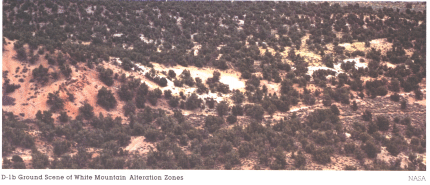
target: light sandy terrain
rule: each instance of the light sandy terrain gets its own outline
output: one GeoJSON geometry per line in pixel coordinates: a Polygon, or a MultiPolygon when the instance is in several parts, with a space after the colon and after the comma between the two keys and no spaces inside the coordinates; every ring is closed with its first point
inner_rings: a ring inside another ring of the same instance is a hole
{"type": "Polygon", "coordinates": [[[130,144],[126,147],[125,146],[125,150],[127,150],[131,152],[136,151],[140,153],[140,154],[144,154],[150,151],[150,147],[151,148],[155,150],[155,147],[153,143],[147,142],[145,141],[145,137],[143,136],[132,136],[130,144]]]}
{"type": "MultiPolygon", "coordinates": [[[[192,66],[185,67],[177,65],[172,67],[168,67],[153,62],[154,69],[160,72],[158,76],[167,77],[161,73],[161,71],[167,72],[172,69],[178,76],[185,70],[189,70],[192,78],[200,77],[204,84],[208,78],[211,78],[214,71],[219,71],[221,75],[220,78],[220,82],[229,85],[230,90],[237,89],[244,91],[245,85],[245,80],[241,80],[239,74],[232,70],[221,71],[219,70],[207,68],[199,68],[192,66]]],[[[198,89],[195,87],[189,87],[185,85],[182,87],[175,87],[173,81],[167,79],[168,83],[166,87],[160,87],[154,83],[149,84],[150,87],[155,88],[160,88],[162,91],[167,90],[171,90],[173,94],[178,95],[181,91],[188,95],[196,91],[198,89]]],[[[210,92],[205,94],[197,94],[201,99],[210,98],[214,98],[217,102],[228,99],[232,95],[228,94],[212,93],[210,92]]],[[[150,68],[137,64],[136,65],[142,70],[141,74],[145,74],[145,73],[150,71],[150,68]]]]}
{"type": "MultiPolygon", "coordinates": [[[[36,87],[35,85],[29,82],[32,78],[32,69],[39,66],[41,64],[46,67],[48,62],[41,56],[40,58],[40,62],[34,65],[29,65],[18,61],[13,57],[16,55],[16,51],[13,48],[13,43],[15,42],[10,42],[11,44],[4,46],[5,51],[3,53],[2,71],[8,71],[8,78],[10,79],[10,83],[22,85],[12,93],[10,93],[7,95],[15,99],[15,106],[2,106],[3,110],[16,113],[14,114],[24,113],[23,118],[29,118],[34,116],[38,110],[46,110],[46,101],[38,101],[38,99],[32,99],[30,100],[26,99],[36,94],[32,89],[36,87]],[[21,73],[24,66],[28,69],[26,73],[21,73]],[[14,73],[17,67],[21,68],[18,73],[14,73]],[[19,82],[20,78],[24,79],[23,83],[19,82]]],[[[39,98],[47,95],[48,88],[41,88],[37,91],[40,92],[39,98]]],[[[55,88],[55,85],[53,85],[49,88],[55,88]]],[[[50,72],[54,71],[51,68],[49,71],[50,72]]],[[[9,42],[10,41],[6,39],[8,43],[9,42]]],[[[46,84],[50,86],[50,83],[46,84]]]]}
{"type": "MultiPolygon", "coordinates": [[[[71,78],[66,79],[62,74],[56,82],[51,78],[46,85],[42,86],[36,82],[29,82],[32,78],[32,70],[42,64],[45,68],[49,66],[46,59],[42,56],[41,56],[39,61],[32,65],[26,64],[12,58],[17,54],[13,49],[13,44],[10,44],[4,47],[7,51],[3,52],[3,61],[2,63],[3,71],[7,70],[9,73],[8,77],[12,83],[20,84],[22,86],[14,92],[7,95],[15,99],[15,106],[7,106],[3,105],[2,108],[6,111],[14,112],[15,114],[22,113],[26,114],[21,118],[28,119],[33,119],[38,110],[49,110],[50,106],[46,104],[48,94],[60,90],[60,96],[64,101],[64,110],[73,118],[79,114],[78,110],[86,101],[94,107],[95,116],[101,112],[105,115],[110,114],[114,117],[122,115],[122,113],[115,111],[107,111],[96,104],[98,90],[105,85],[98,80],[98,74],[95,69],[89,70],[84,64],[80,63],[76,66],[71,66],[72,72],[71,78]],[[16,67],[20,67],[21,72],[24,65],[29,69],[25,74],[15,74],[16,67]],[[75,102],[68,101],[67,91],[75,95],[75,102]],[[21,83],[17,81],[23,76],[25,82],[21,83]],[[36,97],[28,100],[32,96],[36,97]],[[37,87],[37,91],[33,89],[37,87]],[[14,75],[20,75],[17,77],[14,75]]],[[[55,67],[50,66],[48,73],[56,71],[60,74],[60,70],[55,67]]],[[[116,92],[115,85],[110,88],[113,92],[116,92]]],[[[122,101],[119,101],[118,107],[122,107],[122,101]]],[[[54,118],[58,116],[59,112],[53,114],[54,118]]],[[[118,95],[115,93],[117,99],[119,99],[118,95]]]]}

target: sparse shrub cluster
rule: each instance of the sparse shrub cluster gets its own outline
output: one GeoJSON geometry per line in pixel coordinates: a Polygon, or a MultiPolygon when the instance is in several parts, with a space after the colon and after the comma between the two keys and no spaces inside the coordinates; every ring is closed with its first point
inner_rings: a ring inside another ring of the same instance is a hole
{"type": "Polygon", "coordinates": [[[156,73],[155,69],[152,68],[149,72],[145,73],[145,77],[146,77],[151,80],[158,84],[159,86],[163,87],[167,86],[168,81],[167,80],[165,77],[161,77],[156,73]]]}

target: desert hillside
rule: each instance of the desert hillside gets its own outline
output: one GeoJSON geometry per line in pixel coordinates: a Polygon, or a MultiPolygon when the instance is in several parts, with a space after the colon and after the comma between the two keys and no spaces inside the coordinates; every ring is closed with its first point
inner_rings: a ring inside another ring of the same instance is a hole
{"type": "Polygon", "coordinates": [[[179,6],[178,2],[60,1],[3,1],[2,106],[2,167],[20,169],[187,169],[290,170],[426,170],[426,18],[425,3],[358,2],[354,4],[342,2],[191,2],[179,6]]]}

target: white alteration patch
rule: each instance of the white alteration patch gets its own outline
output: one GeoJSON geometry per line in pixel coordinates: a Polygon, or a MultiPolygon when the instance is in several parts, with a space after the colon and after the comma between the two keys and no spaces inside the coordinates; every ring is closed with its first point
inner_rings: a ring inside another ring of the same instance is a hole
{"type": "Polygon", "coordinates": [[[139,71],[144,74],[145,74],[145,73],[150,71],[152,69],[150,68],[149,68],[138,63],[137,63],[131,62],[143,71],[139,71]]]}
{"type": "Polygon", "coordinates": [[[145,34],[139,34],[139,39],[140,37],[141,41],[144,41],[146,43],[153,43],[154,41],[154,40],[146,38],[144,35],[145,34]]]}
{"type": "Polygon", "coordinates": [[[111,59],[116,60],[116,61],[120,66],[122,63],[122,62],[120,58],[113,58],[111,59]]]}
{"type": "Polygon", "coordinates": [[[341,67],[342,62],[344,63],[349,62],[355,62],[355,65],[354,65],[356,69],[361,68],[366,68],[368,67],[367,63],[363,62],[363,63],[358,61],[361,59],[358,57],[356,58],[350,59],[346,59],[341,62],[338,62],[340,63],[334,65],[334,68],[332,68],[321,66],[309,66],[307,75],[308,73],[311,77],[313,73],[313,72],[321,69],[322,70],[328,70],[333,71],[336,73],[336,77],[339,73],[343,73],[344,71],[341,67]]]}
{"type": "Polygon", "coordinates": [[[278,92],[279,90],[279,85],[275,83],[270,83],[270,81],[267,85],[266,83],[267,88],[275,92],[278,92]]]}
{"type": "MultiPolygon", "coordinates": [[[[185,85],[182,87],[176,87],[172,81],[168,79],[165,75],[159,73],[158,76],[162,77],[166,77],[167,83],[167,87],[159,87],[161,91],[167,90],[171,90],[173,95],[179,95],[180,92],[182,92],[186,95],[190,95],[195,92],[196,92],[197,88],[195,87],[189,87],[185,85]]],[[[227,84],[232,89],[244,88],[245,86],[243,82],[238,79],[231,76],[225,76],[221,75],[220,82],[227,84]]],[[[228,94],[214,93],[209,92],[205,94],[200,94],[196,93],[203,101],[207,98],[212,98],[218,102],[228,99],[232,94],[228,94]]],[[[200,77],[204,83],[210,75],[211,76],[213,74],[208,74],[207,71],[190,70],[191,76],[192,78],[200,77]]],[[[143,75],[151,70],[151,68],[133,62],[137,67],[141,69],[140,73],[143,75]]],[[[178,76],[182,73],[183,69],[172,69],[178,76]]],[[[156,88],[149,83],[145,83],[152,89],[156,88]]],[[[158,69],[158,65],[154,64],[158,69]]],[[[142,83],[144,82],[142,79],[142,83]]]]}
{"type": "Polygon", "coordinates": [[[345,133],[346,138],[350,138],[351,136],[351,134],[349,133],[345,133]]]}
{"type": "Polygon", "coordinates": [[[238,22],[239,26],[244,26],[244,20],[239,20],[238,22]]]}
{"type": "Polygon", "coordinates": [[[113,37],[120,37],[124,34],[122,33],[116,33],[118,34],[113,34],[113,37]]]}
{"type": "MultiPolygon", "coordinates": [[[[368,66],[366,62],[363,62],[363,63],[359,61],[360,59],[358,56],[357,58],[349,59],[347,59],[343,60],[343,63],[349,62],[355,62],[355,67],[356,69],[361,68],[367,68],[368,66]]],[[[338,70],[339,71],[344,71],[341,69],[341,65],[342,63],[339,63],[335,65],[334,64],[334,68],[338,70]]]]}
{"type": "MultiPolygon", "coordinates": [[[[313,72],[319,70],[329,70],[335,72],[335,76],[336,76],[340,73],[345,73],[345,71],[341,68],[341,64],[343,63],[350,62],[355,62],[355,64],[354,66],[356,69],[361,68],[367,68],[368,66],[369,65],[365,62],[360,62],[359,60],[361,59],[358,57],[355,58],[351,59],[346,59],[334,65],[334,68],[332,68],[321,66],[310,66],[309,65],[307,74],[311,76],[312,77],[313,72]]],[[[331,75],[326,76],[331,79],[332,75],[331,75]]],[[[295,68],[291,68],[294,70],[295,70],[295,68]]]]}
{"type": "Polygon", "coordinates": [[[299,108],[291,109],[290,112],[294,112],[305,109],[308,109],[310,107],[301,107],[299,108]]]}
{"type": "Polygon", "coordinates": [[[234,77],[230,76],[221,76],[219,81],[222,83],[229,85],[229,88],[230,90],[237,89],[245,88],[245,83],[234,77]]]}

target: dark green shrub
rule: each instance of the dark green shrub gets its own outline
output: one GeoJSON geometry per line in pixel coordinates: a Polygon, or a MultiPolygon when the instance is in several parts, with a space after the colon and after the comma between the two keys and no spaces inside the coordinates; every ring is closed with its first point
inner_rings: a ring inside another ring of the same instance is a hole
{"type": "Polygon", "coordinates": [[[33,69],[32,74],[34,79],[39,82],[43,85],[47,83],[49,80],[49,72],[48,74],[49,68],[45,68],[41,65],[37,68],[33,69]]]}
{"type": "Polygon", "coordinates": [[[69,78],[71,76],[72,72],[72,70],[69,65],[64,64],[60,66],[60,69],[63,75],[67,78],[69,78]]]}
{"type": "Polygon", "coordinates": [[[242,103],[245,99],[245,97],[243,93],[238,90],[235,90],[233,93],[232,97],[231,97],[234,102],[234,103],[238,104],[242,103]]]}
{"type": "Polygon", "coordinates": [[[377,124],[373,122],[370,122],[368,125],[368,129],[367,130],[369,131],[366,131],[370,134],[372,134],[378,131],[379,128],[377,124]]]}
{"type": "Polygon", "coordinates": [[[407,108],[407,104],[406,100],[402,100],[401,103],[401,109],[404,110],[407,108]]]}
{"type": "Polygon", "coordinates": [[[294,161],[295,159],[294,165],[296,168],[300,168],[305,166],[306,164],[306,157],[302,153],[300,150],[297,155],[294,156],[294,161]]]}
{"type": "Polygon", "coordinates": [[[129,88],[129,87],[127,84],[123,84],[118,91],[119,96],[122,101],[128,101],[132,100],[133,96],[133,92],[131,88],[129,88]]]}
{"type": "Polygon", "coordinates": [[[208,157],[204,159],[204,162],[203,162],[206,169],[214,169],[215,162],[212,158],[208,157]]]}
{"type": "Polygon", "coordinates": [[[218,115],[219,116],[221,117],[227,114],[228,112],[229,107],[227,102],[225,101],[221,101],[221,102],[217,104],[216,108],[218,115]]]}
{"type": "Polygon", "coordinates": [[[398,117],[396,117],[392,120],[396,123],[399,123],[400,122],[400,118],[398,117]]]}
{"type": "Polygon", "coordinates": [[[333,114],[338,115],[340,115],[340,112],[337,106],[333,104],[332,106],[331,104],[330,110],[331,110],[333,114]]]}
{"type": "Polygon", "coordinates": [[[148,96],[148,100],[151,104],[155,106],[157,103],[159,97],[160,99],[161,95],[161,90],[157,88],[157,89],[152,90],[154,91],[149,91],[148,96]]]}
{"type": "Polygon", "coordinates": [[[417,137],[413,136],[411,139],[411,140],[410,144],[413,145],[419,145],[419,139],[417,137]]]}
{"type": "Polygon", "coordinates": [[[354,130],[358,132],[365,132],[366,130],[366,128],[364,124],[359,122],[354,122],[353,125],[354,130]]]}
{"type": "Polygon", "coordinates": [[[49,165],[50,163],[47,155],[43,154],[38,151],[32,151],[32,165],[34,169],[46,169],[49,165]]]}
{"type": "Polygon", "coordinates": [[[122,61],[121,65],[123,69],[127,71],[132,70],[130,69],[134,66],[133,65],[130,59],[128,58],[124,58],[120,61],[122,61]]]}
{"type": "Polygon", "coordinates": [[[310,94],[305,94],[303,98],[303,102],[307,105],[314,105],[316,100],[315,97],[314,97],[310,94]]]}
{"type": "Polygon", "coordinates": [[[179,141],[180,145],[185,146],[189,145],[188,144],[188,142],[189,140],[187,135],[184,134],[179,137],[179,141]]]}
{"type": "Polygon", "coordinates": [[[417,89],[414,91],[415,95],[415,99],[418,100],[422,100],[423,98],[423,94],[420,89],[417,89]]]}
{"type": "Polygon", "coordinates": [[[405,125],[410,125],[411,123],[411,118],[410,117],[406,117],[400,121],[400,124],[405,125]]]}
{"type": "Polygon", "coordinates": [[[310,113],[307,117],[305,123],[313,129],[330,130],[334,129],[338,130],[342,128],[342,126],[339,121],[339,117],[332,112],[331,110],[327,109],[316,109],[315,111],[310,113]]]}
{"type": "Polygon", "coordinates": [[[114,108],[117,104],[117,102],[112,92],[105,87],[103,87],[98,91],[97,100],[97,104],[101,105],[104,108],[108,110],[114,108]]]}
{"type": "Polygon", "coordinates": [[[233,115],[229,115],[227,118],[227,121],[231,124],[235,123],[237,121],[237,117],[233,115]]]}
{"type": "Polygon", "coordinates": [[[136,94],[139,95],[147,95],[149,91],[149,88],[147,84],[145,83],[141,83],[137,89],[137,90],[136,94]]]}
{"type": "Polygon", "coordinates": [[[383,116],[377,116],[376,124],[378,125],[379,130],[383,131],[387,131],[389,128],[389,122],[388,118],[387,118],[383,116]]]}
{"type": "MultiPolygon", "coordinates": [[[[360,133],[358,137],[359,137],[359,138],[363,143],[371,139],[372,137],[372,136],[365,132],[361,132],[363,133],[360,133]]],[[[377,133],[376,131],[375,133],[377,133]]]]}
{"type": "Polygon", "coordinates": [[[213,72],[213,78],[212,76],[213,82],[218,82],[220,78],[220,72],[216,71],[213,72]]]}
{"type": "Polygon", "coordinates": [[[168,72],[168,76],[172,78],[176,78],[176,74],[173,70],[169,70],[168,72]]]}
{"type": "Polygon", "coordinates": [[[372,114],[370,110],[366,109],[365,112],[363,112],[362,116],[363,120],[367,121],[371,121],[372,119],[372,114]]]}
{"type": "Polygon", "coordinates": [[[5,80],[3,84],[3,87],[5,90],[6,95],[7,93],[11,93],[15,91],[17,89],[21,87],[21,85],[17,84],[10,84],[10,79],[4,78],[5,80]]]}
{"type": "Polygon", "coordinates": [[[63,109],[64,105],[64,101],[59,97],[59,91],[57,91],[53,94],[54,93],[49,93],[48,96],[47,104],[51,105],[51,111],[55,112],[55,111],[63,109]]]}
{"type": "Polygon", "coordinates": [[[393,156],[397,156],[403,149],[405,144],[407,144],[405,140],[401,137],[397,136],[394,136],[388,141],[387,146],[387,151],[393,156]]]}
{"type": "Polygon", "coordinates": [[[24,47],[22,47],[18,49],[17,52],[16,58],[21,61],[26,61],[27,59],[27,53],[24,47]]]}
{"type": "Polygon", "coordinates": [[[232,166],[230,162],[226,162],[224,165],[224,169],[227,170],[231,170],[232,168],[232,166]]]}
{"type": "Polygon", "coordinates": [[[224,140],[221,144],[220,149],[221,153],[225,154],[231,151],[232,151],[233,147],[232,143],[230,141],[226,141],[224,140]]]}
{"type": "Polygon", "coordinates": [[[64,123],[69,121],[69,115],[68,117],[67,112],[61,112],[59,118],[60,122],[63,122],[64,123]]]}
{"type": "Polygon", "coordinates": [[[208,130],[208,131],[212,133],[213,132],[219,129],[222,124],[224,123],[224,119],[221,117],[219,117],[210,115],[205,118],[205,126],[208,130]]]}
{"type": "Polygon", "coordinates": [[[344,170],[348,170],[350,171],[353,170],[351,171],[357,170],[357,167],[354,166],[346,165],[344,169],[344,170]]]}
{"type": "Polygon", "coordinates": [[[140,109],[145,108],[145,105],[146,99],[145,95],[140,94],[136,94],[135,103],[136,107],[140,109]]]}
{"type": "Polygon", "coordinates": [[[381,146],[377,146],[373,141],[368,140],[365,144],[363,144],[361,148],[362,148],[369,158],[374,158],[378,155],[377,154],[381,152],[380,147],[381,146]]]}
{"type": "Polygon", "coordinates": [[[262,120],[264,117],[264,109],[261,105],[257,104],[253,105],[248,106],[247,104],[246,111],[246,115],[258,120],[262,120]]]}
{"type": "Polygon", "coordinates": [[[278,170],[285,169],[286,164],[286,157],[282,149],[277,148],[273,155],[275,159],[271,164],[270,167],[273,170],[278,170]]]}
{"type": "Polygon", "coordinates": [[[242,158],[247,157],[252,150],[253,146],[253,145],[248,142],[243,142],[239,147],[239,156],[242,158]]]}
{"type": "Polygon", "coordinates": [[[196,93],[192,93],[187,99],[185,103],[185,105],[186,109],[191,110],[193,110],[201,106],[202,105],[200,104],[204,102],[198,97],[196,93]]]}
{"type": "Polygon", "coordinates": [[[179,105],[179,102],[180,98],[176,96],[175,96],[171,98],[170,98],[169,102],[168,102],[170,107],[175,108],[179,105]]]}
{"type": "Polygon", "coordinates": [[[164,96],[166,99],[170,99],[172,96],[172,91],[170,90],[164,90],[164,96]]]}
{"type": "Polygon", "coordinates": [[[99,78],[102,82],[108,86],[114,85],[113,84],[113,73],[112,69],[106,69],[102,66],[100,67],[97,68],[97,69],[99,72],[99,78]]]}
{"type": "Polygon", "coordinates": [[[66,141],[55,141],[53,144],[54,149],[53,150],[54,154],[58,156],[67,152],[68,152],[71,146],[71,143],[66,141]]]}
{"type": "Polygon", "coordinates": [[[357,160],[361,160],[365,158],[365,154],[361,149],[357,148],[354,150],[354,155],[357,160]]]}
{"type": "Polygon", "coordinates": [[[232,107],[232,114],[235,116],[243,116],[243,107],[240,105],[236,105],[232,107]]]}
{"type": "Polygon", "coordinates": [[[148,128],[147,130],[146,128],[145,134],[146,135],[144,135],[147,140],[152,142],[157,141],[157,140],[160,136],[162,133],[157,129],[152,128],[148,128]]]}
{"type": "Polygon", "coordinates": [[[352,106],[351,107],[353,111],[359,110],[358,109],[358,107],[356,101],[354,101],[352,106]]]}
{"type": "Polygon", "coordinates": [[[312,152],[313,158],[315,161],[321,164],[326,164],[331,162],[331,160],[330,155],[334,152],[333,148],[329,147],[325,147],[323,148],[319,148],[312,152]]]}
{"type": "Polygon", "coordinates": [[[129,101],[123,106],[124,116],[128,117],[130,115],[134,115],[136,110],[136,106],[134,102],[130,101],[129,101]]]}
{"type": "Polygon", "coordinates": [[[75,98],[73,94],[69,92],[68,93],[67,91],[68,99],[70,102],[74,102],[75,98]]]}
{"type": "Polygon", "coordinates": [[[379,96],[383,96],[387,95],[388,91],[386,87],[385,86],[381,86],[377,88],[376,91],[379,96]]]}
{"type": "Polygon", "coordinates": [[[208,105],[209,108],[212,109],[215,107],[215,103],[216,101],[212,98],[207,98],[205,99],[206,105],[208,105]]]}
{"type": "Polygon", "coordinates": [[[389,84],[389,89],[394,92],[399,92],[400,90],[400,84],[399,80],[398,80],[395,78],[394,77],[391,81],[390,86],[389,84]]]}
{"type": "Polygon", "coordinates": [[[160,79],[158,83],[160,86],[161,87],[166,87],[168,82],[167,83],[167,79],[163,77],[161,78],[160,79]]]}
{"type": "Polygon", "coordinates": [[[344,145],[344,149],[346,154],[351,154],[355,152],[356,146],[354,143],[350,142],[344,145]]]}
{"type": "Polygon", "coordinates": [[[79,115],[83,116],[83,118],[87,120],[91,119],[94,115],[94,111],[93,113],[94,108],[89,104],[86,102],[85,101],[84,105],[79,108],[79,115]]]}
{"type": "Polygon", "coordinates": [[[135,100],[136,104],[136,107],[140,109],[145,108],[146,96],[147,95],[149,90],[148,89],[148,85],[147,87],[146,83],[141,83],[143,84],[140,84],[138,88],[137,88],[135,100]]]}
{"type": "Polygon", "coordinates": [[[13,155],[12,157],[12,161],[15,163],[20,162],[24,162],[22,158],[21,157],[17,155],[13,155]]]}
{"type": "Polygon", "coordinates": [[[397,93],[395,93],[391,95],[390,98],[392,101],[397,102],[400,100],[400,95],[397,93]]]}

